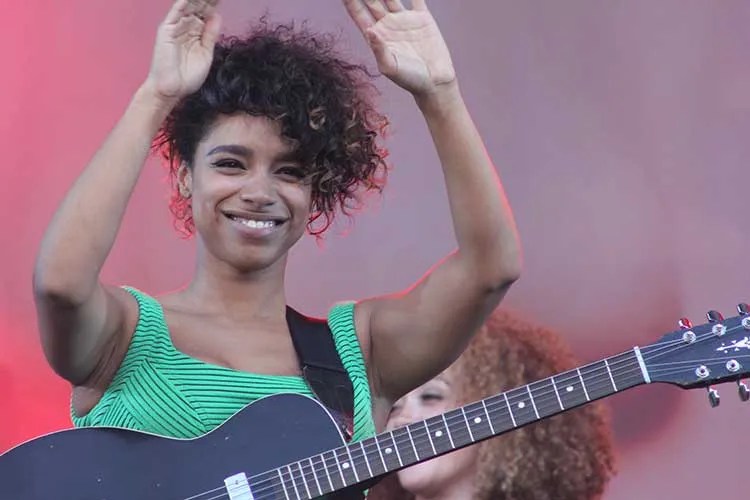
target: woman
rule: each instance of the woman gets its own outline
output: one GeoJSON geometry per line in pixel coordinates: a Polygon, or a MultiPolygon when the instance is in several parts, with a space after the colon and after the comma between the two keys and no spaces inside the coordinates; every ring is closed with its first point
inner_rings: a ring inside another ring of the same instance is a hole
{"type": "MultiPolygon", "coordinates": [[[[384,480],[373,489],[368,499],[406,500],[410,499],[491,500],[592,500],[600,498],[614,470],[614,458],[611,438],[603,407],[598,403],[592,403],[483,442],[402,470],[384,480]]],[[[389,418],[388,426],[392,428],[443,413],[449,410],[550,376],[574,367],[575,363],[568,349],[554,332],[533,325],[509,313],[498,310],[489,319],[458,360],[441,374],[397,401],[389,418]]]]}
{"type": "MultiPolygon", "coordinates": [[[[113,425],[178,437],[191,437],[210,431],[245,405],[264,395],[280,392],[311,394],[302,377],[286,320],[284,277],[289,250],[305,232],[321,235],[340,208],[345,214],[361,191],[381,189],[385,152],[376,144],[386,121],[371,105],[365,69],[340,59],[327,37],[285,27],[260,26],[246,37],[219,40],[218,0],[177,0],[158,29],[151,68],[124,114],[63,201],[45,235],[35,268],[34,285],[42,342],[51,366],[73,385],[72,414],[76,426],[113,425]],[[155,298],[138,290],[101,284],[99,273],[112,247],[126,207],[152,143],[167,154],[174,182],[173,211],[184,230],[196,236],[197,260],[192,281],[181,290],[155,298]]],[[[413,96],[426,121],[438,151],[450,201],[458,249],[406,292],[333,306],[328,317],[338,352],[355,388],[354,440],[384,427],[392,402],[444,369],[460,354],[470,337],[520,274],[520,250],[514,222],[494,169],[463,102],[447,48],[423,0],[406,9],[399,0],[345,0],[346,9],[369,43],[381,72],[413,96]]]]}

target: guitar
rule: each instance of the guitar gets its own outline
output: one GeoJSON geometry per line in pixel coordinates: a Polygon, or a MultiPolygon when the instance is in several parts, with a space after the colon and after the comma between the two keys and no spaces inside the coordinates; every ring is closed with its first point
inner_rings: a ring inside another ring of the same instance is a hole
{"type": "Polygon", "coordinates": [[[0,455],[0,498],[18,500],[66,499],[85,500],[297,500],[323,497],[342,499],[352,498],[381,476],[645,383],[670,383],[687,389],[707,388],[710,405],[718,406],[720,399],[712,384],[736,381],[741,399],[747,402],[750,392],[741,380],[750,373],[750,316],[747,304],[738,305],[739,315],[725,320],[717,311],[708,312],[708,322],[693,328],[687,320],[681,320],[679,328],[646,347],[633,349],[384,433],[348,445],[327,410],[314,399],[294,394],[279,394],[253,402],[210,433],[194,439],[172,439],[119,428],[84,428],[60,431],[31,440],[0,455]]]}

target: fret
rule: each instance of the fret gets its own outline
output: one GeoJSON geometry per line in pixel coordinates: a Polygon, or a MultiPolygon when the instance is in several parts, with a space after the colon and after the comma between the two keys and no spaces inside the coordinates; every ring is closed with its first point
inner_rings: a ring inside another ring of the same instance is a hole
{"type": "Polygon", "coordinates": [[[579,368],[576,368],[576,371],[581,384],[582,389],[583,389],[586,400],[586,401],[590,401],[591,400],[588,394],[581,372],[579,368]]]}
{"type": "Polygon", "coordinates": [[[527,387],[532,395],[535,407],[539,418],[547,417],[558,413],[563,409],[555,386],[551,378],[541,380],[531,383],[527,387]]]}
{"type": "Polygon", "coordinates": [[[450,438],[450,432],[445,422],[444,417],[439,416],[429,418],[425,422],[427,431],[430,436],[431,442],[433,448],[434,454],[441,454],[453,450],[453,447],[450,438]]]}
{"type": "MultiPolygon", "coordinates": [[[[482,401],[482,409],[484,414],[488,415],[487,424],[490,428],[491,435],[514,428],[516,425],[513,414],[510,410],[510,402],[505,394],[495,395],[482,401]]],[[[476,435],[477,439],[480,439],[480,436],[476,435]]]]}
{"type": "MultiPolygon", "coordinates": [[[[356,482],[360,481],[359,475],[356,466],[356,462],[354,461],[352,453],[353,449],[348,446],[343,447],[345,448],[348,459],[348,463],[350,464],[350,467],[354,474],[356,482]]],[[[346,465],[343,467],[347,468],[346,465]]]]}
{"type": "Polygon", "coordinates": [[[518,427],[529,423],[538,420],[533,404],[533,400],[531,399],[527,388],[520,388],[505,392],[513,418],[513,420],[518,427]]]}
{"type": "MultiPolygon", "coordinates": [[[[513,414],[507,394],[508,393],[503,393],[502,396],[503,397],[505,402],[505,406],[509,415],[513,427],[517,427],[517,424],[513,414]]],[[[493,414],[495,411],[499,411],[499,408],[495,409],[493,409],[493,414]]],[[[500,425],[499,428],[503,428],[506,426],[500,425]]]]}
{"type": "Polygon", "coordinates": [[[294,497],[290,496],[291,485],[289,483],[290,478],[285,471],[281,468],[282,469],[277,469],[279,474],[281,485],[283,490],[284,498],[288,500],[292,499],[294,497]]]}
{"type": "Polygon", "coordinates": [[[335,451],[328,451],[323,454],[324,465],[328,476],[333,486],[332,490],[335,491],[341,489],[347,485],[345,481],[344,477],[336,456],[335,451]]]}
{"type": "Polygon", "coordinates": [[[374,477],[374,475],[369,462],[369,458],[367,452],[365,448],[364,441],[360,439],[359,444],[361,451],[361,455],[366,466],[368,475],[367,477],[370,478],[374,477]]]}
{"type": "Polygon", "coordinates": [[[423,421],[424,427],[424,432],[427,436],[433,456],[437,454],[437,453],[430,430],[426,421],[423,421]]]}
{"type": "Polygon", "coordinates": [[[299,492],[301,498],[304,491],[307,495],[310,499],[312,496],[307,485],[307,482],[301,468],[300,461],[295,464],[291,464],[289,467],[295,485],[299,492]],[[298,466],[295,468],[294,466],[298,466]]]}
{"type": "Polygon", "coordinates": [[[312,458],[308,458],[305,462],[304,460],[301,465],[303,477],[307,478],[311,478],[315,481],[310,483],[310,492],[313,493],[309,496],[312,498],[316,496],[320,496],[324,494],[317,476],[314,463],[312,458]]]}
{"type": "Polygon", "coordinates": [[[286,478],[288,473],[288,479],[291,484],[291,490],[289,487],[287,482],[287,489],[290,489],[290,493],[294,492],[294,498],[300,499],[302,498],[300,492],[302,488],[298,489],[298,487],[295,476],[292,470],[290,465],[287,465],[284,477],[286,478]]]}
{"type": "Polygon", "coordinates": [[[588,395],[592,401],[610,395],[617,390],[612,381],[606,361],[599,361],[583,367],[580,370],[588,395]]]}
{"type": "Polygon", "coordinates": [[[375,438],[375,439],[380,456],[383,463],[384,471],[390,471],[395,470],[402,465],[398,452],[398,448],[395,444],[392,433],[385,433],[375,438]]]}
{"type": "Polygon", "coordinates": [[[345,485],[351,485],[356,483],[357,479],[351,463],[351,461],[346,447],[335,449],[334,453],[345,485]]]}
{"type": "MultiPolygon", "coordinates": [[[[482,400],[481,402],[484,413],[486,418],[486,422],[489,429],[489,433],[488,436],[493,435],[496,433],[495,429],[490,418],[488,409],[486,404],[486,400],[482,400]]],[[[478,416],[473,418],[473,423],[477,425],[481,423],[481,417],[478,416]]],[[[476,435],[476,427],[474,432],[476,435]]],[[[484,437],[480,435],[479,438],[484,437]]]]}
{"type": "MultiPolygon", "coordinates": [[[[406,462],[411,464],[415,462],[419,461],[419,454],[417,451],[417,446],[412,435],[408,425],[401,430],[406,431],[406,437],[409,441],[409,446],[404,446],[404,448],[409,449],[414,452],[414,459],[410,460],[407,458],[406,462]]],[[[408,454],[405,449],[401,457],[408,457],[408,454]]],[[[399,445],[402,444],[396,441],[399,445]]]]}
{"type": "Polygon", "coordinates": [[[624,353],[608,358],[609,362],[608,364],[615,384],[620,391],[646,382],[644,375],[635,350],[631,350],[624,353]]]}
{"type": "Polygon", "coordinates": [[[429,434],[424,424],[417,423],[407,425],[406,428],[415,450],[418,459],[428,458],[433,456],[429,434]]]}
{"type": "Polygon", "coordinates": [[[559,391],[556,384],[555,385],[554,377],[550,377],[550,379],[549,379],[554,390],[557,398],[558,404],[560,405],[560,409],[563,410],[565,409],[563,405],[562,401],[560,397],[559,391]]]}
{"type": "Polygon", "coordinates": [[[610,368],[607,359],[603,359],[604,363],[611,382],[614,389],[616,392],[618,389],[614,379],[610,368]]]}
{"type": "Polygon", "coordinates": [[[361,441],[361,442],[365,442],[365,441],[374,443],[376,450],[377,450],[379,459],[380,459],[379,463],[372,464],[375,468],[375,475],[379,475],[389,471],[388,465],[386,463],[384,455],[379,440],[379,436],[376,436],[373,438],[361,441]]]}
{"type": "Polygon", "coordinates": [[[578,370],[564,372],[552,378],[558,390],[558,394],[560,398],[562,406],[566,409],[572,408],[583,404],[587,402],[588,398],[580,376],[578,370]]]}
{"type": "Polygon", "coordinates": [[[451,449],[455,448],[455,445],[453,441],[452,435],[452,431],[449,427],[446,417],[445,413],[443,413],[442,416],[443,423],[445,427],[447,436],[448,436],[450,444],[451,449]]]}
{"type": "Polygon", "coordinates": [[[318,478],[318,474],[321,470],[324,473],[323,484],[324,489],[320,489],[324,493],[331,492],[335,490],[331,477],[330,473],[325,463],[322,455],[318,455],[312,458],[313,468],[316,472],[316,481],[318,478]]]}
{"type": "Polygon", "coordinates": [[[529,401],[530,401],[534,411],[534,413],[537,419],[541,418],[540,417],[534,398],[531,392],[530,385],[527,385],[526,387],[528,395],[529,395],[529,401]]]}
{"type": "Polygon", "coordinates": [[[398,448],[401,452],[401,456],[405,464],[411,464],[417,462],[419,458],[415,444],[408,426],[399,429],[393,431],[398,448]]]}
{"type": "Polygon", "coordinates": [[[358,482],[364,479],[372,477],[372,472],[371,472],[367,457],[362,446],[361,442],[356,442],[348,445],[347,448],[355,475],[358,482]]]}
{"type": "Polygon", "coordinates": [[[472,443],[476,441],[475,437],[474,437],[470,422],[467,414],[466,413],[465,409],[462,407],[461,409],[464,420],[466,424],[469,440],[472,443]]]}

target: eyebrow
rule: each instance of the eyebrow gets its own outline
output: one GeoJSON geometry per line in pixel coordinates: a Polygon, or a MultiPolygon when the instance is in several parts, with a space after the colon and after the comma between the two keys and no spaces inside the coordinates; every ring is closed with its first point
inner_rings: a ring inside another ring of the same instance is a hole
{"type": "MultiPolygon", "coordinates": [[[[245,146],[236,144],[231,144],[227,145],[220,145],[213,148],[206,154],[207,157],[215,154],[224,153],[228,153],[236,156],[247,157],[252,156],[253,150],[245,146]]],[[[301,161],[297,150],[290,150],[279,155],[278,160],[283,161],[301,161]]]]}
{"type": "Polygon", "coordinates": [[[205,156],[209,156],[220,153],[227,153],[232,154],[238,156],[248,156],[252,153],[250,149],[241,145],[232,144],[228,145],[220,145],[215,147],[208,152],[205,156]]]}

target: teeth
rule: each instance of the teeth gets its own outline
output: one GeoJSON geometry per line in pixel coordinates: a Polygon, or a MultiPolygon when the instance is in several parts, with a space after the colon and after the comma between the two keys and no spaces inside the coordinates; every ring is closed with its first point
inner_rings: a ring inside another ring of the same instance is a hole
{"type": "Polygon", "coordinates": [[[254,228],[272,228],[277,224],[273,221],[261,221],[244,219],[240,218],[236,218],[236,220],[249,227],[254,228]]]}

